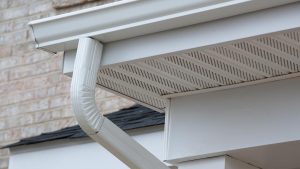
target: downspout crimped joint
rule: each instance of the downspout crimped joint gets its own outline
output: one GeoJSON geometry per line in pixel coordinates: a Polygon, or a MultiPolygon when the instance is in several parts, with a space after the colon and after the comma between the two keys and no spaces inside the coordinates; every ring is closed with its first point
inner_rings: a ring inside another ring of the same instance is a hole
{"type": "Polygon", "coordinates": [[[97,108],[95,101],[95,92],[98,70],[100,66],[102,52],[103,46],[99,41],[88,38],[81,38],[78,45],[74,67],[71,88],[71,96],[73,111],[78,122],[82,129],[94,140],[99,143],[119,159],[132,169],[169,169],[169,167],[158,159],[152,154],[129,136],[117,126],[110,121],[110,120],[103,116],[97,108]]]}

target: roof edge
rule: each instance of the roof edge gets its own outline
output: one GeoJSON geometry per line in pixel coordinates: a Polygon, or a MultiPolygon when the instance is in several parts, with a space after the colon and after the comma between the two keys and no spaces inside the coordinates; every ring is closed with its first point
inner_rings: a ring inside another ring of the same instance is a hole
{"type": "MultiPolygon", "coordinates": [[[[117,125],[122,129],[128,132],[137,129],[156,126],[164,124],[165,114],[157,112],[143,106],[139,105],[134,105],[134,106],[127,108],[122,109],[118,111],[105,115],[109,119],[117,125]]],[[[51,141],[66,139],[77,139],[87,137],[86,133],[77,125],[75,126],[67,127],[56,131],[44,133],[40,135],[22,139],[18,142],[1,147],[0,148],[1,149],[5,148],[9,148],[40,143],[51,141]]]]}
{"type": "Polygon", "coordinates": [[[145,1],[127,0],[110,4],[61,15],[51,17],[30,22],[30,26],[32,27],[36,41],[38,47],[49,51],[56,52],[66,50],[76,49],[79,37],[86,37],[101,36],[100,41],[105,43],[134,37],[143,35],[167,30],[191,25],[241,14],[286,4],[298,1],[299,0],[274,1],[262,0],[195,0],[175,1],[171,0],[159,1],[145,1]],[[151,27],[151,25],[159,23],[159,26],[151,27]]]}

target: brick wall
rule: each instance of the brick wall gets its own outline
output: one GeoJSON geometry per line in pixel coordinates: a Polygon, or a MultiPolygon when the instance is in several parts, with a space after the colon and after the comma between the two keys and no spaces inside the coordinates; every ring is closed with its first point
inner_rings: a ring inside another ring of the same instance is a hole
{"type": "MultiPolygon", "coordinates": [[[[70,79],[61,73],[62,65],[62,54],[54,55],[41,51],[35,49],[31,31],[27,25],[29,21],[45,17],[111,2],[114,0],[0,0],[0,146],[15,142],[22,138],[30,137],[42,133],[56,130],[76,124],[70,105],[70,98],[69,93],[70,83],[70,79]]],[[[99,107],[105,114],[133,104],[132,102],[101,90],[97,90],[96,94],[99,107]]],[[[6,169],[8,165],[9,151],[5,149],[0,151],[0,169],[6,169]]]]}

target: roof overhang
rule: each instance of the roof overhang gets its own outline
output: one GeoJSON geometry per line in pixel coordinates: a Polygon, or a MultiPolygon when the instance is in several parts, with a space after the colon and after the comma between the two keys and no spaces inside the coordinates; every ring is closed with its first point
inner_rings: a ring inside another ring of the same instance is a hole
{"type": "Polygon", "coordinates": [[[78,39],[81,37],[91,37],[105,43],[126,39],[139,36],[187,26],[246,13],[282,5],[298,1],[299,0],[287,0],[283,1],[277,0],[273,1],[263,0],[196,0],[174,1],[170,0],[160,1],[123,0],[118,2],[78,11],[38,20],[28,23],[32,26],[38,48],[41,48],[53,52],[72,50],[77,48],[78,39]]]}
{"type": "Polygon", "coordinates": [[[275,1],[263,0],[197,0],[175,1],[170,0],[160,1],[131,1],[119,2],[35,21],[30,23],[33,29],[37,47],[52,52],[65,51],[65,59],[64,68],[67,73],[72,73],[72,63],[75,57],[78,41],[82,37],[90,37],[99,41],[104,44],[104,53],[102,54],[101,67],[99,71],[98,86],[110,91],[134,100],[158,111],[162,111],[168,103],[166,99],[198,92],[204,92],[229,88],[298,76],[300,69],[300,2],[296,0],[275,1]]]}

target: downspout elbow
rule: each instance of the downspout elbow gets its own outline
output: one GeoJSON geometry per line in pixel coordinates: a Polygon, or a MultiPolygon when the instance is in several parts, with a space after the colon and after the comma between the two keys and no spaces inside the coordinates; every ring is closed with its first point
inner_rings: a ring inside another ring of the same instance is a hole
{"type": "Polygon", "coordinates": [[[162,162],[144,148],[108,119],[101,114],[97,108],[95,101],[95,91],[98,71],[100,64],[103,46],[97,41],[90,38],[81,38],[79,42],[75,61],[71,86],[71,96],[73,111],[78,122],[82,129],[94,140],[100,144],[128,166],[132,169],[169,169],[169,167],[162,162]]]}
{"type": "Polygon", "coordinates": [[[82,129],[89,135],[97,133],[100,129],[103,123],[105,117],[103,116],[97,108],[95,101],[95,92],[97,76],[98,71],[100,64],[101,55],[103,46],[98,42],[86,38],[79,40],[79,46],[83,46],[78,49],[76,56],[76,60],[74,65],[73,76],[71,86],[71,95],[72,105],[73,111],[78,122],[82,129]]]}

